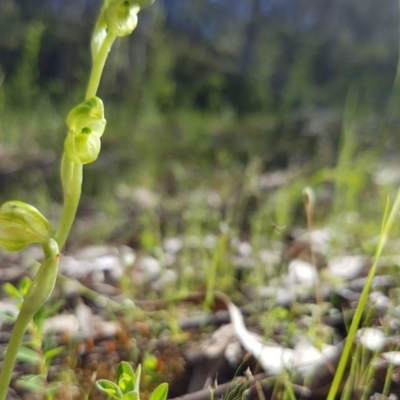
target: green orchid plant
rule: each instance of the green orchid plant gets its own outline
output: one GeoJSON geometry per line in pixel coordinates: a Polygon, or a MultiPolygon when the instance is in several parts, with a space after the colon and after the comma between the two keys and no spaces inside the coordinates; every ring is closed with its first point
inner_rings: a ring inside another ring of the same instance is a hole
{"type": "Polygon", "coordinates": [[[74,221],[81,193],[83,166],[96,160],[101,150],[101,138],[106,126],[103,102],[96,95],[99,84],[107,57],[116,38],[130,35],[137,25],[138,12],[155,1],[153,0],[105,0],[94,30],[91,44],[92,68],[84,101],[71,110],[67,117],[68,133],[64,143],[64,152],[61,163],[61,177],[64,201],[62,213],[58,227],[54,232],[48,220],[32,205],[19,201],[9,201],[0,206],[0,247],[13,252],[21,250],[33,243],[38,243],[43,247],[44,259],[25,296],[8,345],[0,375],[0,400],[5,400],[17,355],[27,328],[30,322],[52,293],[57,277],[60,254],[74,221]]]}

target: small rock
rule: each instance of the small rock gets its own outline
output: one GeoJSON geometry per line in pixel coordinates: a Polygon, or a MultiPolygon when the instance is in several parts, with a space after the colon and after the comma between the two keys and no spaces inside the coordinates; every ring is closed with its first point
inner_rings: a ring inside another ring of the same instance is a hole
{"type": "Polygon", "coordinates": [[[163,243],[164,250],[168,253],[175,254],[182,250],[183,244],[183,243],[181,239],[177,237],[173,237],[175,238],[169,238],[164,240],[164,245],[163,243]]]}
{"type": "Polygon", "coordinates": [[[328,263],[327,270],[328,274],[332,277],[339,278],[345,280],[350,280],[361,276],[362,271],[366,267],[367,261],[365,257],[359,256],[340,256],[331,259],[328,263]]]}
{"type": "Polygon", "coordinates": [[[386,343],[386,338],[384,333],[382,330],[375,328],[364,328],[358,331],[357,334],[359,338],[361,344],[368,349],[373,352],[378,351],[383,349],[386,343]]]}
{"type": "Polygon", "coordinates": [[[400,366],[400,351],[389,351],[391,352],[386,352],[381,354],[381,357],[386,360],[393,364],[397,367],[400,366]]]}
{"type": "Polygon", "coordinates": [[[302,260],[296,259],[289,262],[287,281],[288,284],[298,284],[310,286],[315,284],[318,279],[318,274],[315,267],[312,264],[302,260]]]}

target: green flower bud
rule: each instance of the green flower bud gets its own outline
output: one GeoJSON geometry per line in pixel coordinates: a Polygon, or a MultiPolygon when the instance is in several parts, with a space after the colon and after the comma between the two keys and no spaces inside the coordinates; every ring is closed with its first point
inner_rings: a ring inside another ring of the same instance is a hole
{"type": "Polygon", "coordinates": [[[83,164],[87,164],[95,161],[99,155],[101,147],[101,143],[100,138],[94,135],[87,131],[82,131],[76,135],[72,134],[69,134],[66,139],[64,143],[64,148],[65,152],[70,160],[76,163],[83,164]]]}
{"type": "Polygon", "coordinates": [[[107,25],[109,32],[116,36],[121,37],[129,35],[136,28],[137,24],[137,14],[140,10],[139,1],[129,0],[115,0],[110,3],[105,11],[104,16],[105,21],[107,25]]]}
{"type": "Polygon", "coordinates": [[[101,146],[100,138],[103,134],[106,125],[106,121],[104,117],[104,107],[100,98],[93,97],[75,107],[68,115],[67,120],[67,124],[69,128],[69,132],[64,143],[64,149],[67,156],[71,161],[81,164],[87,164],[96,160],[99,154],[101,146]]]}
{"type": "Polygon", "coordinates": [[[18,201],[10,201],[3,204],[0,208],[0,247],[10,251],[18,251],[33,243],[38,243],[43,244],[47,243],[52,236],[52,230],[50,225],[46,218],[34,207],[26,203],[18,201]]]}
{"type": "Polygon", "coordinates": [[[69,113],[66,121],[70,132],[74,133],[79,133],[83,130],[87,131],[88,129],[92,132],[99,137],[101,137],[105,129],[106,121],[104,118],[104,108],[103,103],[101,99],[97,97],[92,98],[88,99],[81,103],[73,109],[69,113]]]}

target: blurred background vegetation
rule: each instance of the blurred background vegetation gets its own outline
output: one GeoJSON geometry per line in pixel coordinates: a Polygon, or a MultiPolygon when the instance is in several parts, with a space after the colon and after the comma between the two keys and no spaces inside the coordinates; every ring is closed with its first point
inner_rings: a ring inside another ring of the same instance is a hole
{"type": "MultiPolygon", "coordinates": [[[[400,95],[396,82],[399,39],[398,1],[352,0],[156,0],[155,4],[139,14],[139,26],[130,37],[118,40],[109,57],[99,92],[105,104],[108,123],[99,160],[85,169],[84,194],[79,218],[94,214],[101,215],[96,225],[83,231],[94,241],[115,236],[124,241],[135,240],[119,236],[128,226],[141,232],[140,242],[150,247],[155,239],[143,228],[155,224],[161,231],[188,229],[197,223],[208,229],[216,229],[220,221],[229,219],[229,209],[241,232],[259,229],[260,221],[290,224],[296,219],[296,202],[301,201],[301,188],[310,183],[322,199],[332,197],[333,188],[341,197],[328,202],[328,209],[321,208],[321,213],[342,209],[355,212],[371,198],[379,199],[383,192],[371,195],[370,184],[377,173],[375,167],[384,161],[392,166],[398,156],[400,123],[399,113],[400,95]],[[154,202],[159,205],[155,213],[138,214],[137,209],[150,207],[154,202]],[[273,197],[268,190],[275,185],[273,179],[278,179],[278,191],[273,197]],[[192,208],[186,208],[184,193],[191,196],[192,208]],[[172,227],[162,222],[177,214],[172,227]],[[207,210],[216,202],[219,206],[215,215],[207,210]],[[281,185],[275,171],[284,171],[281,185]],[[203,189],[207,196],[194,196],[203,189]],[[291,205],[285,199],[295,196],[291,205]],[[157,203],[157,194],[163,199],[157,203]]],[[[89,48],[90,36],[102,1],[96,0],[1,0],[0,8],[0,193],[2,201],[12,198],[29,201],[57,218],[62,197],[58,176],[58,163],[66,131],[65,116],[72,107],[83,99],[91,64],[89,48]]],[[[393,168],[387,174],[390,184],[400,181],[393,168]]]]}

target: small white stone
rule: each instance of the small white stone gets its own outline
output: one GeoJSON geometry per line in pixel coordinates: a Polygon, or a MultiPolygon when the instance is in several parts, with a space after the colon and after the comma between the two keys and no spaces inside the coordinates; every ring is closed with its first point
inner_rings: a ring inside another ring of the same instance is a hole
{"type": "Polygon", "coordinates": [[[327,271],[330,276],[346,280],[350,280],[360,276],[360,274],[366,263],[366,259],[361,256],[340,256],[331,259],[328,264],[327,271]]]}
{"type": "Polygon", "coordinates": [[[295,259],[289,263],[287,281],[290,284],[313,285],[317,282],[318,277],[316,268],[312,264],[305,261],[299,259],[295,259]]]}
{"type": "Polygon", "coordinates": [[[190,248],[196,248],[200,247],[202,242],[200,237],[192,235],[191,235],[189,236],[188,236],[184,239],[185,243],[185,247],[190,248]]]}
{"type": "Polygon", "coordinates": [[[182,241],[180,238],[176,237],[172,238],[169,238],[164,240],[164,250],[169,253],[174,254],[178,253],[182,249],[183,245],[182,241]]]}
{"type": "Polygon", "coordinates": [[[79,329],[79,324],[78,319],[75,315],[71,314],[63,314],[48,318],[44,321],[43,329],[43,334],[58,334],[63,333],[72,335],[78,333],[79,329]]]}
{"type": "Polygon", "coordinates": [[[369,297],[371,301],[376,307],[379,311],[387,311],[391,303],[389,297],[382,293],[377,291],[375,291],[370,293],[369,297]]]}
{"type": "Polygon", "coordinates": [[[331,238],[331,231],[327,228],[322,229],[318,229],[311,232],[308,232],[298,237],[296,240],[307,244],[311,244],[313,251],[324,256],[326,256],[328,252],[331,238]]]}
{"type": "Polygon", "coordinates": [[[169,253],[164,253],[162,257],[162,264],[166,267],[170,267],[175,263],[177,259],[176,255],[169,253]]]}
{"type": "Polygon", "coordinates": [[[238,252],[241,257],[245,257],[246,258],[251,256],[252,252],[252,247],[249,242],[244,241],[240,243],[238,247],[238,252]]]}
{"type": "Polygon", "coordinates": [[[259,252],[259,258],[262,263],[268,265],[278,265],[281,260],[281,256],[280,252],[266,249],[264,249],[259,252]]]}
{"type": "Polygon", "coordinates": [[[207,249],[211,250],[215,248],[217,240],[216,239],[214,235],[207,235],[204,237],[203,244],[206,249],[207,249]]]}
{"type": "Polygon", "coordinates": [[[216,192],[212,192],[207,195],[207,204],[212,208],[217,208],[221,206],[222,201],[220,195],[216,192]]]}
{"type": "Polygon", "coordinates": [[[383,358],[396,366],[400,366],[400,352],[398,351],[393,351],[389,352],[386,352],[381,354],[381,358],[382,356],[383,358]]]}
{"type": "Polygon", "coordinates": [[[386,338],[384,333],[382,330],[375,328],[363,328],[362,330],[358,331],[357,335],[359,336],[360,343],[371,351],[377,351],[382,350],[386,343],[386,338]]]}
{"type": "Polygon", "coordinates": [[[145,256],[141,258],[140,258],[137,264],[138,268],[149,277],[154,278],[155,278],[160,275],[161,271],[161,269],[160,264],[158,260],[150,256],[145,256]]]}
{"type": "Polygon", "coordinates": [[[135,252],[132,248],[124,245],[119,247],[119,253],[123,267],[125,267],[133,265],[136,260],[137,256],[135,252]]]}
{"type": "Polygon", "coordinates": [[[235,367],[240,363],[242,355],[242,351],[240,343],[237,341],[231,341],[226,347],[225,352],[224,354],[226,359],[232,367],[235,367]]]}

